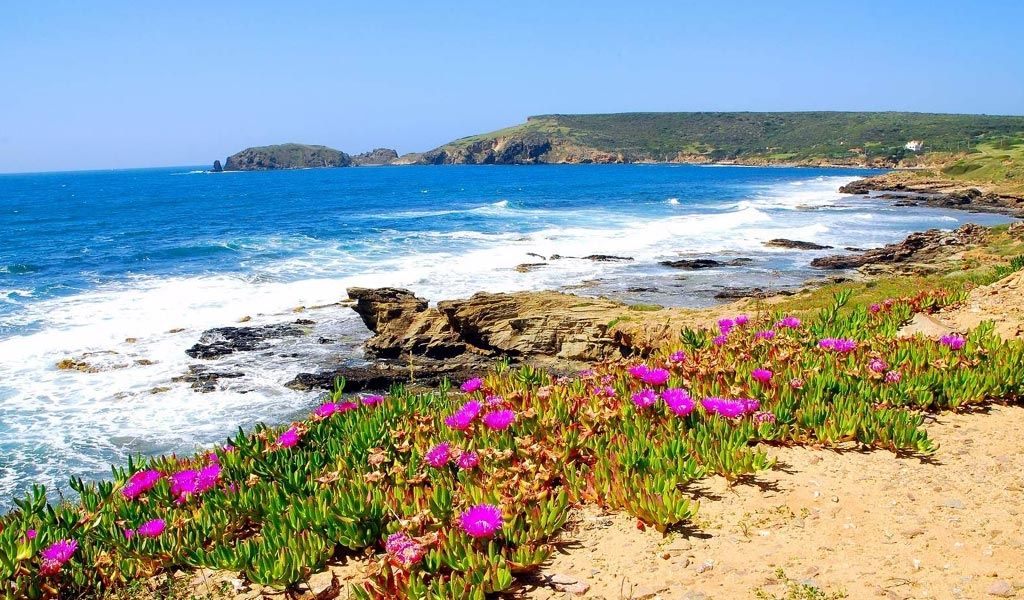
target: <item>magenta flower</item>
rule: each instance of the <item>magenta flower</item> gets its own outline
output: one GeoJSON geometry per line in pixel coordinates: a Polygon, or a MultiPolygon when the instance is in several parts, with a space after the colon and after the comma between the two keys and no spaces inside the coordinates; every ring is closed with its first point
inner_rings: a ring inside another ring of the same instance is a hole
{"type": "Polygon", "coordinates": [[[642,379],[650,370],[648,366],[644,364],[639,364],[632,366],[628,369],[628,373],[633,377],[637,379],[642,379]]]}
{"type": "Polygon", "coordinates": [[[632,402],[639,408],[646,408],[652,406],[658,399],[657,393],[650,389],[645,389],[632,395],[632,402]]]}
{"type": "Polygon", "coordinates": [[[370,406],[382,403],[385,401],[386,397],[382,395],[375,394],[371,395],[364,396],[361,400],[364,405],[370,406]]]}
{"type": "Polygon", "coordinates": [[[500,404],[504,403],[504,398],[500,395],[488,395],[485,399],[485,403],[490,406],[500,405],[500,404]]]}
{"type": "Polygon", "coordinates": [[[945,335],[940,338],[939,342],[953,350],[960,350],[966,345],[966,339],[958,335],[948,334],[950,335],[945,335]]]}
{"type": "Polygon", "coordinates": [[[295,427],[291,427],[279,436],[277,440],[278,445],[283,448],[291,448],[297,445],[300,439],[299,433],[295,427]]]}
{"type": "Polygon", "coordinates": [[[772,379],[773,373],[772,371],[767,369],[760,368],[758,369],[754,369],[751,373],[752,378],[759,382],[764,383],[768,383],[772,379]]]}
{"type": "Polygon", "coordinates": [[[727,336],[723,334],[712,339],[714,345],[719,347],[724,345],[728,340],[727,336]]]}
{"type": "Polygon", "coordinates": [[[122,495],[126,498],[130,500],[135,498],[149,490],[162,478],[162,474],[158,471],[154,470],[148,470],[135,473],[128,480],[122,490],[122,495]]]}
{"type": "Polygon", "coordinates": [[[178,502],[183,502],[193,495],[198,495],[213,488],[219,479],[222,468],[217,464],[212,464],[199,470],[190,469],[181,471],[170,476],[171,484],[171,493],[177,497],[178,502]]]}
{"type": "Polygon", "coordinates": [[[884,379],[886,383],[897,383],[901,381],[902,376],[900,371],[896,370],[892,370],[887,372],[884,379]]]}
{"type": "Polygon", "coordinates": [[[451,451],[450,446],[447,442],[443,442],[436,445],[427,452],[424,458],[428,465],[435,468],[440,468],[446,466],[451,459],[451,451]]]}
{"type": "Polygon", "coordinates": [[[687,354],[683,351],[677,351],[672,353],[669,357],[670,362],[677,363],[681,363],[687,361],[687,354]]]}
{"type": "Polygon", "coordinates": [[[343,413],[358,409],[359,405],[357,402],[351,401],[343,402],[337,404],[336,413],[343,413]]]}
{"type": "Polygon", "coordinates": [[[139,526],[136,532],[140,536],[152,538],[158,537],[165,530],[165,522],[161,519],[154,519],[139,526]]]}
{"type": "Polygon", "coordinates": [[[896,302],[896,300],[891,298],[888,298],[883,301],[883,305],[887,308],[889,308],[893,306],[896,302]]]}
{"type": "Polygon", "coordinates": [[[403,567],[408,568],[417,563],[422,559],[426,552],[425,548],[403,532],[399,532],[388,536],[385,546],[386,551],[392,556],[394,562],[403,567]]]}
{"type": "Polygon", "coordinates": [[[41,551],[40,555],[42,559],[42,563],[40,573],[44,575],[51,575],[59,572],[63,565],[69,561],[75,552],[78,546],[78,541],[71,539],[63,539],[54,543],[47,548],[41,551]]]}
{"type": "Polygon", "coordinates": [[[468,451],[464,451],[459,457],[456,462],[459,469],[468,470],[475,468],[479,463],[479,456],[476,452],[468,451]]]}
{"type": "Polygon", "coordinates": [[[25,534],[25,537],[24,535],[26,541],[36,539],[37,535],[37,531],[34,529],[28,529],[25,534]]]}
{"type": "Polygon", "coordinates": [[[776,334],[775,330],[763,330],[765,331],[760,331],[755,334],[755,338],[760,339],[770,340],[775,338],[776,334]]]}
{"type": "Polygon", "coordinates": [[[737,326],[742,326],[746,325],[749,321],[749,316],[744,314],[735,317],[734,321],[737,326]]]}
{"type": "Polygon", "coordinates": [[[657,386],[664,385],[668,382],[670,375],[668,370],[660,368],[650,370],[642,376],[641,379],[645,384],[657,386]]]}
{"type": "Polygon", "coordinates": [[[325,418],[329,417],[337,412],[338,406],[336,403],[324,403],[315,410],[314,414],[316,417],[325,418]]]}
{"type": "Polygon", "coordinates": [[[482,419],[484,425],[493,430],[504,430],[513,424],[516,419],[515,413],[511,410],[507,409],[492,411],[486,414],[482,419]]]}
{"type": "Polygon", "coordinates": [[[870,370],[876,373],[882,373],[889,367],[881,358],[875,358],[870,361],[868,366],[870,370]]]}
{"type": "Polygon", "coordinates": [[[776,324],[776,327],[789,328],[795,329],[801,327],[802,322],[799,318],[792,316],[786,316],[776,324]]]}
{"type": "Polygon", "coordinates": [[[471,507],[463,512],[460,518],[461,527],[466,533],[475,538],[482,538],[491,537],[502,525],[502,517],[500,509],[496,506],[489,504],[481,504],[471,507]]]}
{"type": "Polygon", "coordinates": [[[668,388],[662,392],[661,397],[672,412],[678,416],[683,417],[687,416],[695,409],[695,404],[688,392],[680,388],[668,388]]]}
{"type": "Polygon", "coordinates": [[[450,428],[458,430],[464,430],[469,428],[481,411],[482,407],[481,403],[475,400],[471,400],[467,402],[454,413],[446,418],[445,422],[450,428]]]}
{"type": "Polygon", "coordinates": [[[136,535],[136,531],[135,530],[130,528],[126,528],[123,532],[124,536],[126,540],[130,540],[136,535]]]}
{"type": "Polygon", "coordinates": [[[722,335],[728,335],[735,325],[735,321],[726,318],[718,321],[719,329],[722,335]]]}
{"type": "Polygon", "coordinates": [[[845,353],[853,351],[857,348],[857,342],[853,340],[838,338],[824,338],[818,342],[819,347],[839,353],[845,353]]]}
{"type": "Polygon", "coordinates": [[[776,423],[776,416],[770,412],[761,411],[754,413],[753,418],[754,423],[759,425],[766,423],[776,423]]]}
{"type": "Polygon", "coordinates": [[[874,314],[880,312],[881,309],[881,305],[877,303],[872,303],[869,307],[869,311],[874,314]]]}
{"type": "Polygon", "coordinates": [[[461,390],[466,393],[471,393],[475,392],[479,390],[483,387],[483,380],[480,378],[473,378],[464,382],[461,386],[461,390]]]}
{"type": "Polygon", "coordinates": [[[710,397],[702,400],[701,404],[707,412],[731,419],[740,417],[746,414],[755,412],[759,407],[759,401],[751,399],[727,399],[716,397],[710,397]]]}

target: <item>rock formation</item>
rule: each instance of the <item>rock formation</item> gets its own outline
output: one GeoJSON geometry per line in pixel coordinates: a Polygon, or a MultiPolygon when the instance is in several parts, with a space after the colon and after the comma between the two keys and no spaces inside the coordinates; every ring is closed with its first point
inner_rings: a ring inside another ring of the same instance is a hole
{"type": "Polygon", "coordinates": [[[358,154],[351,156],[351,166],[367,166],[386,165],[390,164],[398,158],[398,154],[395,150],[386,148],[376,148],[371,151],[358,154]]]}
{"type": "Polygon", "coordinates": [[[213,164],[212,171],[214,172],[218,172],[218,173],[223,171],[223,168],[221,163],[220,160],[215,160],[213,164]]]}
{"type": "Polygon", "coordinates": [[[834,246],[822,245],[810,242],[777,238],[768,241],[764,243],[764,246],[790,249],[809,250],[831,249],[834,246]]]}
{"type": "Polygon", "coordinates": [[[987,233],[986,228],[972,224],[966,224],[953,231],[934,229],[910,234],[904,241],[860,253],[844,255],[834,255],[817,258],[811,261],[811,267],[830,269],[840,269],[876,267],[868,270],[874,273],[880,273],[890,271],[910,274],[931,272],[938,269],[943,260],[967,246],[984,240],[987,233]]]}
{"type": "Polygon", "coordinates": [[[340,167],[350,166],[352,159],[348,154],[325,146],[289,143],[285,144],[248,148],[227,158],[223,170],[232,171],[265,170],[340,167]]]}

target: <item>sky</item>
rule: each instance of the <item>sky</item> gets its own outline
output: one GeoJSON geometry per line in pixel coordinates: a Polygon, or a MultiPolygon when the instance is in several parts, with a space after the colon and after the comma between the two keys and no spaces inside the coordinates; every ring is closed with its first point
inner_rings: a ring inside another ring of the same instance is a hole
{"type": "Polygon", "coordinates": [[[104,2],[3,0],[0,22],[0,172],[206,165],[248,146],[288,142],[324,144],[352,153],[385,146],[404,152],[429,150],[450,140],[519,123],[532,114],[655,111],[893,110],[1024,115],[1024,1],[952,1],[718,1],[458,2],[301,2],[259,1],[104,2]]]}

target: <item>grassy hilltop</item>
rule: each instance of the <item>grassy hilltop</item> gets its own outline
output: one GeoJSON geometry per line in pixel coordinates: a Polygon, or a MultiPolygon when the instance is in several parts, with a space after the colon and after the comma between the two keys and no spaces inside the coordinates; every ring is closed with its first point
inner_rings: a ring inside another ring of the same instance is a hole
{"type": "Polygon", "coordinates": [[[577,115],[545,115],[529,117],[526,123],[492,132],[459,139],[418,156],[419,162],[434,164],[451,163],[541,163],[670,161],[687,162],[733,162],[745,164],[828,164],[893,166],[934,153],[956,154],[976,148],[983,144],[1010,145],[1024,136],[1024,117],[888,112],[681,112],[677,113],[632,113],[577,115]],[[924,141],[924,149],[916,153],[903,147],[911,140],[924,141]]]}

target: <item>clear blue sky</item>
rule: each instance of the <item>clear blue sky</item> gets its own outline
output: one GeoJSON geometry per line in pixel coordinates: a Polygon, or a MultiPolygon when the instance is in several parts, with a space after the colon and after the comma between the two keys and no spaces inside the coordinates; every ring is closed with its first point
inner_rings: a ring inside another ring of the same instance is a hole
{"type": "Polygon", "coordinates": [[[637,111],[737,110],[876,110],[1024,114],[1024,1],[866,1],[558,2],[284,2],[276,1],[74,2],[5,0],[0,16],[0,172],[207,164],[247,146],[290,141],[325,144],[353,153],[384,145],[404,152],[429,149],[454,138],[515,124],[531,114],[637,111]]]}

